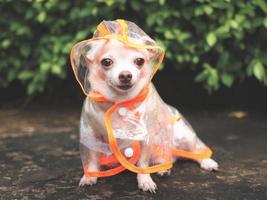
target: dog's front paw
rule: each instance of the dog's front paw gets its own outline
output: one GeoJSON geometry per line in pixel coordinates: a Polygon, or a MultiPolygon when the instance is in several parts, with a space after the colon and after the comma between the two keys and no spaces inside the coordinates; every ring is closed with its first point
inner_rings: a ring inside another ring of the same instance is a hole
{"type": "Polygon", "coordinates": [[[83,175],[83,176],[80,180],[79,185],[80,187],[88,185],[91,186],[97,183],[97,177],[91,177],[83,175]]]}
{"type": "Polygon", "coordinates": [[[157,185],[155,183],[152,179],[150,175],[151,174],[138,174],[137,177],[138,185],[139,189],[140,189],[144,191],[148,191],[152,193],[156,193],[157,187],[157,185]]]}
{"type": "Polygon", "coordinates": [[[204,159],[199,161],[201,168],[208,171],[217,171],[219,167],[218,163],[212,159],[208,158],[210,159],[204,159]]]}
{"type": "Polygon", "coordinates": [[[165,170],[157,172],[157,175],[162,176],[169,176],[171,174],[171,170],[165,170]]]}

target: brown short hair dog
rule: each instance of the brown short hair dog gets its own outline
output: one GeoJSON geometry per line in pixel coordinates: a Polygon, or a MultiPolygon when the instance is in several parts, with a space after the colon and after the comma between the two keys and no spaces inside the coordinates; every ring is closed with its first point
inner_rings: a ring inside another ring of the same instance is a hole
{"type": "Polygon", "coordinates": [[[152,78],[163,58],[163,50],[147,35],[138,27],[134,23],[122,20],[104,21],[98,26],[93,39],[82,41],[74,46],[71,53],[72,66],[76,77],[87,97],[84,103],[81,117],[80,130],[81,155],[85,173],[80,181],[79,186],[96,184],[98,176],[106,176],[99,172],[103,163],[101,156],[110,156],[114,154],[114,158],[118,163],[112,163],[108,166],[117,166],[117,172],[126,168],[137,173],[138,187],[144,191],[156,192],[156,186],[149,173],[156,172],[161,175],[169,174],[172,163],[178,155],[196,160],[202,168],[210,171],[218,169],[218,164],[210,158],[211,154],[196,153],[202,150],[209,150],[207,146],[198,138],[189,124],[176,109],[164,103],[151,82],[152,78]],[[140,154],[135,162],[131,163],[126,158],[134,157],[136,149],[130,147],[133,141],[141,145],[140,154]],[[119,155],[123,150],[125,156],[119,155]],[[176,152],[176,157],[172,154],[176,152]]]}

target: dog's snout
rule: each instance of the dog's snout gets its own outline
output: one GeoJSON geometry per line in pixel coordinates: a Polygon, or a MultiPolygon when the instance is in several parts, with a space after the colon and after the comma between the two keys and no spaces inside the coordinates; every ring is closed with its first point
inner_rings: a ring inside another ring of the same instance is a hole
{"type": "Polygon", "coordinates": [[[131,72],[127,71],[123,71],[119,74],[119,78],[120,82],[125,83],[129,83],[131,81],[132,77],[132,76],[131,72]]]}

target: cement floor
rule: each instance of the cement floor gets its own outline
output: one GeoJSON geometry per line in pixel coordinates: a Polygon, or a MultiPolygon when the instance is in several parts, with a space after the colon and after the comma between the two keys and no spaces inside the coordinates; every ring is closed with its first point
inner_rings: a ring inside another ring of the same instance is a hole
{"type": "Polygon", "coordinates": [[[267,198],[267,116],[262,113],[249,112],[247,117],[241,119],[229,117],[227,111],[197,111],[184,113],[198,133],[201,139],[214,150],[214,159],[220,163],[220,172],[212,173],[201,170],[196,163],[186,160],[180,160],[176,162],[172,170],[171,176],[162,178],[155,175],[153,177],[158,186],[157,194],[144,193],[138,189],[134,173],[126,172],[112,177],[99,179],[97,185],[85,188],[79,188],[78,184],[82,171],[78,148],[78,137],[79,109],[46,109],[42,108],[25,111],[18,111],[4,108],[0,112],[0,167],[0,199],[6,200],[12,199],[119,199],[220,199],[235,200],[239,199],[256,200],[263,200],[267,198]]]}

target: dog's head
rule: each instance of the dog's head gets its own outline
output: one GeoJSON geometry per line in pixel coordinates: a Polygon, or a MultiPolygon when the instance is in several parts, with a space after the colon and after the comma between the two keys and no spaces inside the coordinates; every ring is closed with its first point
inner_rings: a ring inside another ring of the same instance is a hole
{"type": "Polygon", "coordinates": [[[151,59],[151,54],[148,50],[144,49],[140,49],[130,48],[124,44],[116,40],[105,40],[101,41],[95,41],[90,45],[94,46],[93,51],[89,51],[86,55],[86,60],[87,66],[90,66],[90,73],[87,78],[91,84],[92,90],[96,91],[100,93],[107,98],[112,100],[121,101],[130,99],[136,96],[145,86],[149,81],[152,71],[151,62],[148,61],[151,59]]]}
{"type": "MultiPolygon", "coordinates": [[[[77,79],[87,94],[91,91],[99,93],[109,100],[116,101],[125,101],[135,97],[140,93],[143,88],[147,86],[152,77],[153,69],[159,60],[160,51],[156,48],[137,48],[114,38],[97,38],[99,39],[86,41],[74,47],[73,54],[73,63],[77,79]]],[[[137,41],[139,45],[147,45],[151,47],[157,46],[155,42],[143,32],[139,31],[138,33],[142,35],[136,40],[136,35],[134,35],[136,41],[131,40],[132,43],[137,41]]],[[[131,31],[129,35],[134,34],[131,31]]]]}

